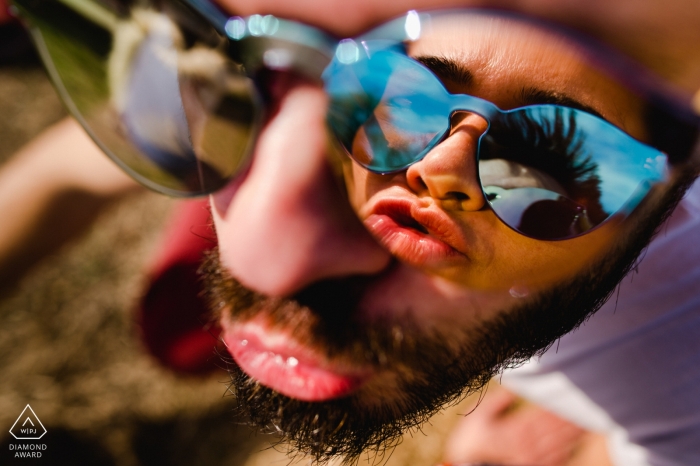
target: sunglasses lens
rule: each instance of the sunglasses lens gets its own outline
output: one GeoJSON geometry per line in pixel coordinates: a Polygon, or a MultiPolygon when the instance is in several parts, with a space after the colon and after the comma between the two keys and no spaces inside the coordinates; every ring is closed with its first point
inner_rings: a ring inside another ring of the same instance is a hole
{"type": "Polygon", "coordinates": [[[561,239],[576,236],[598,225],[615,213],[633,209],[647,192],[652,183],[664,180],[667,160],[664,154],[636,140],[603,119],[583,111],[554,105],[538,105],[502,113],[491,122],[491,127],[481,140],[479,168],[484,192],[493,209],[506,224],[526,235],[539,239],[561,239]]]}
{"type": "Polygon", "coordinates": [[[380,48],[381,44],[364,43],[364,49],[352,43],[345,43],[346,48],[355,47],[356,53],[348,54],[344,49],[343,60],[336,58],[324,73],[326,89],[331,98],[328,122],[343,146],[356,162],[376,172],[387,173],[403,170],[421,158],[433,144],[439,141],[448,128],[449,118],[448,93],[433,74],[400,51],[380,48]],[[374,45],[379,50],[371,50],[374,45]]]}
{"type": "Polygon", "coordinates": [[[23,14],[34,28],[38,46],[58,87],[70,109],[109,156],[144,185],[170,195],[185,196],[206,194],[220,188],[244,165],[256,119],[255,90],[239,66],[227,57],[225,40],[190,7],[177,0],[160,2],[158,9],[141,2],[139,7],[126,7],[133,2],[63,2],[44,0],[22,0],[17,2],[23,14]]]}

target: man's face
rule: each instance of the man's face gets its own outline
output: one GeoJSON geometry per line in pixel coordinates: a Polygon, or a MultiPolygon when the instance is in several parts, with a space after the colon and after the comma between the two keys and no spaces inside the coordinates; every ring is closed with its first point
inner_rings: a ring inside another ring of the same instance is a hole
{"type": "MultiPolygon", "coordinates": [[[[357,454],[366,447],[377,446],[415,425],[466,388],[477,389],[508,359],[528,356],[509,346],[509,336],[527,328],[527,317],[547,308],[565,314],[578,306],[581,317],[601,301],[636,253],[618,249],[620,237],[633,229],[635,222],[612,220],[588,235],[560,242],[531,240],[505,226],[483,202],[474,159],[475,143],[487,125],[482,118],[470,113],[454,115],[449,136],[422,160],[394,176],[378,175],[347,161],[345,171],[351,206],[337,189],[328,164],[325,119],[327,99],[321,88],[300,78],[282,73],[269,86],[271,110],[259,137],[250,169],[212,197],[212,208],[219,244],[219,256],[209,263],[210,294],[218,312],[229,352],[243,372],[234,369],[234,386],[256,422],[276,425],[301,447],[318,455],[357,454]],[[399,210],[406,207],[423,211],[424,225],[401,225],[399,210]],[[386,230],[387,216],[399,225],[386,230]],[[603,277],[594,277],[589,270],[595,265],[603,277]]],[[[474,78],[463,82],[436,72],[450,92],[477,95],[507,109],[524,105],[522,89],[565,95],[587,106],[636,137],[644,138],[640,104],[635,98],[584,64],[575,51],[549,37],[521,31],[488,43],[481,41],[487,31],[446,27],[446,33],[417,42],[408,53],[430,64],[432,58],[449,59],[474,78]]],[[[303,21],[338,34],[353,35],[410,8],[435,7],[438,2],[396,2],[384,7],[372,2],[325,2],[320,5],[221,1],[234,14],[270,13],[303,21]]],[[[512,181],[550,187],[557,185],[547,173],[532,171],[512,181]]],[[[505,167],[496,160],[479,167],[482,177],[503,177],[505,167]]]]}

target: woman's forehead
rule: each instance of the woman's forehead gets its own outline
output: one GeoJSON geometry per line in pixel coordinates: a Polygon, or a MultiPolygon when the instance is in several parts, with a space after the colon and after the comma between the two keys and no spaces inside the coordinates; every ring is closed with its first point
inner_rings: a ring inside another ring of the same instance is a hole
{"type": "Polygon", "coordinates": [[[410,45],[409,54],[428,66],[441,78],[450,92],[477,95],[490,101],[505,110],[538,103],[557,103],[594,112],[638,138],[644,138],[644,133],[639,97],[591,63],[584,45],[572,40],[568,37],[536,25],[509,17],[453,12],[439,17],[435,16],[421,32],[421,37],[410,45]],[[561,101],[538,101],[537,96],[558,96],[561,101]]]}

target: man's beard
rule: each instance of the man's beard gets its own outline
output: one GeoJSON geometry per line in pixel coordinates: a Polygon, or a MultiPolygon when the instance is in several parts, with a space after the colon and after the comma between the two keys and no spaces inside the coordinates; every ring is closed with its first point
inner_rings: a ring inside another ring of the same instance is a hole
{"type": "Polygon", "coordinates": [[[302,344],[334,360],[381,369],[390,369],[398,375],[398,395],[367,405],[367,393],[321,402],[304,402],[282,395],[252,379],[230,360],[231,390],[236,396],[240,413],[265,432],[277,433],[297,451],[321,463],[340,455],[347,464],[355,462],[361,453],[368,451],[381,455],[385,448],[395,445],[406,430],[417,427],[442,408],[481,388],[496,374],[505,368],[516,366],[546,351],[558,338],[574,329],[600,308],[634,264],[639,254],[682,196],[687,185],[680,183],[655,206],[640,208],[647,221],[641,222],[605,257],[577,276],[535,296],[518,307],[494,313],[495,317],[465,329],[451,330],[449,334],[426,330],[409,317],[368,322],[360,320],[357,305],[365,287],[378,277],[356,277],[318,282],[290,299],[265,297],[244,287],[221,266],[216,249],[208,256],[202,268],[207,298],[218,319],[223,311],[232,322],[263,318],[268,326],[282,329],[302,344]]]}
{"type": "MultiPolygon", "coordinates": [[[[480,389],[493,375],[490,352],[480,355],[486,345],[476,345],[476,338],[460,337],[470,343],[456,351],[445,344],[444,336],[425,333],[410,317],[402,316],[400,321],[392,322],[387,320],[362,322],[357,319],[357,302],[370,279],[358,277],[316,283],[291,299],[270,298],[246,289],[220,266],[217,250],[212,250],[202,267],[209,301],[216,304],[215,314],[226,308],[227,319],[244,322],[262,317],[271,328],[280,328],[305,346],[314,349],[331,360],[361,367],[371,366],[379,371],[386,368],[400,373],[397,391],[401,398],[367,408],[367,393],[320,402],[299,401],[278,393],[254,381],[231,360],[227,361],[231,379],[231,390],[237,398],[240,414],[265,431],[282,435],[282,439],[304,454],[309,454],[319,461],[342,455],[350,462],[364,451],[374,449],[378,451],[398,440],[403,432],[412,427],[419,426],[446,403],[455,399],[460,393],[480,389]]],[[[470,329],[469,335],[477,333],[470,329]]]]}

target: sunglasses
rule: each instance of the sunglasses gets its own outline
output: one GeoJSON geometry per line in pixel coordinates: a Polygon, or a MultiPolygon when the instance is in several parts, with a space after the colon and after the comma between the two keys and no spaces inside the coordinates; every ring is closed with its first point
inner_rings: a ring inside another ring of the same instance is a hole
{"type": "Polygon", "coordinates": [[[475,157],[484,200],[506,225],[526,236],[546,240],[570,239],[590,231],[611,217],[629,215],[654,186],[668,181],[670,169],[689,160],[697,139],[700,118],[684,100],[675,97],[636,66],[593,43],[543,23],[500,12],[477,10],[451,10],[421,14],[412,12],[353,39],[340,40],[317,29],[271,16],[231,17],[206,0],[167,0],[144,2],[117,0],[14,0],[14,5],[29,26],[48,71],[67,106],[107,155],[140,183],[170,196],[197,196],[216,192],[247,167],[266,109],[266,85],[276,72],[292,72],[323,85],[330,98],[327,125],[351,160],[373,173],[387,175],[400,172],[423,160],[434,148],[450,137],[455,115],[476,115],[486,122],[487,129],[478,136],[475,152],[463,156],[475,157]],[[448,92],[439,75],[446,68],[444,59],[431,69],[431,61],[413,56],[415,45],[448,35],[454,42],[461,30],[483,31],[491,37],[522,35],[524,45],[538,34],[560,40],[572,50],[571,54],[633,94],[640,103],[644,142],[634,138],[589,107],[566,97],[539,92],[540,101],[505,109],[473,94],[448,92]]]}

